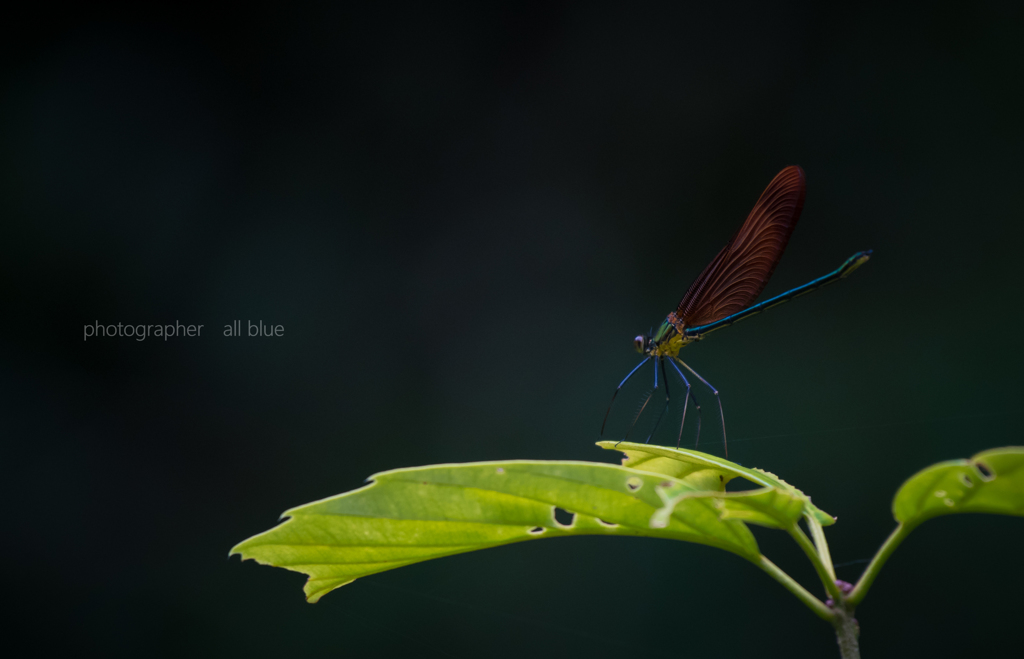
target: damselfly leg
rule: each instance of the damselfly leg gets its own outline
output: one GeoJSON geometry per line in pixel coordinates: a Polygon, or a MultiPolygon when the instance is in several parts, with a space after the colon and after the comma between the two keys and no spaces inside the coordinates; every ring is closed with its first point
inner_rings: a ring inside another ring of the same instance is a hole
{"type": "Polygon", "coordinates": [[[646,358],[635,367],[620,383],[613,394],[605,415],[602,425],[601,431],[599,436],[602,437],[604,432],[609,414],[616,397],[619,392],[626,383],[644,364],[648,362],[650,358],[646,358]]]}
{"type": "Polygon", "coordinates": [[[679,431],[677,438],[677,450],[681,442],[681,437],[685,423],[688,403],[692,398],[698,414],[698,421],[695,445],[695,449],[698,444],[701,424],[701,414],[700,407],[693,395],[691,390],[691,386],[688,380],[676,364],[670,361],[671,364],[683,381],[686,387],[686,394],[684,397],[684,404],[679,431]]]}
{"type": "MultiPolygon", "coordinates": [[[[621,441],[626,441],[657,391],[664,382],[665,394],[665,403],[644,443],[649,443],[659,426],[670,404],[671,399],[667,373],[664,363],[665,358],[648,357],[635,366],[618,385],[613,393],[602,424],[601,437],[603,437],[610,413],[618,394],[626,383],[637,373],[644,364],[654,359],[654,387],[644,400],[621,441]]],[[[699,444],[702,421],[702,411],[691,384],[676,362],[689,371],[712,391],[718,403],[723,432],[723,444],[725,440],[724,414],[718,390],[686,364],[676,357],[669,362],[686,387],[681,421],[677,439],[677,449],[680,445],[688,410],[691,401],[698,415],[696,432],[695,447],[699,444]]],[[[727,444],[725,449],[727,455],[727,444]]]]}
{"type": "MultiPolygon", "coordinates": [[[[664,358],[658,358],[655,367],[656,376],[655,383],[655,389],[657,389],[657,371],[660,366],[666,397],[665,404],[645,442],[649,443],[657,429],[665,413],[669,407],[670,399],[668,380],[664,365],[664,358]]],[[[684,400],[684,415],[685,413],[685,398],[684,400]]]]}
{"type": "Polygon", "coordinates": [[[673,357],[676,361],[690,372],[710,389],[715,396],[719,407],[723,436],[723,441],[725,456],[728,457],[728,453],[724,418],[724,414],[720,397],[718,390],[684,362],[677,357],[673,357]]]}
{"type": "Polygon", "coordinates": [[[647,396],[622,440],[620,440],[617,444],[627,440],[630,433],[633,429],[648,404],[659,387],[658,378],[658,363],[656,360],[654,367],[654,386],[651,392],[647,396]]]}

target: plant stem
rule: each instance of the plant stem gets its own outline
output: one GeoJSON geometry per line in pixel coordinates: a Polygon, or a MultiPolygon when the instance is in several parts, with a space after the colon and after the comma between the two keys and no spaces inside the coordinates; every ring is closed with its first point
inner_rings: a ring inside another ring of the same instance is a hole
{"type": "Polygon", "coordinates": [[[838,588],[834,578],[826,567],[814,546],[797,524],[793,524],[788,531],[807,556],[814,566],[817,573],[827,593],[837,605],[844,601],[845,597],[838,588]]]}
{"type": "Polygon", "coordinates": [[[813,595],[786,573],[765,557],[761,555],[755,564],[775,579],[793,594],[819,617],[833,624],[836,617],[836,613],[813,595]]]}
{"type": "Polygon", "coordinates": [[[833,622],[842,659],[860,659],[858,636],[859,636],[859,626],[853,615],[852,608],[848,610],[842,607],[836,607],[833,622]]]}
{"type": "Polygon", "coordinates": [[[851,607],[858,605],[863,599],[882,567],[890,556],[913,529],[903,524],[899,524],[875,555],[846,600],[851,607]]]}

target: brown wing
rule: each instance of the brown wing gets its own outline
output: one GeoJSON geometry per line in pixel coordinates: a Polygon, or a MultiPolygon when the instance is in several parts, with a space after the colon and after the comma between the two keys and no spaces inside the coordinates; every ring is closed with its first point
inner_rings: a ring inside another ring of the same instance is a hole
{"type": "Polygon", "coordinates": [[[805,194],[805,174],[799,166],[790,166],[781,171],[768,186],[739,230],[692,284],[678,306],[675,315],[689,327],[710,323],[747,308],[762,292],[782,255],[802,210],[805,194]]]}

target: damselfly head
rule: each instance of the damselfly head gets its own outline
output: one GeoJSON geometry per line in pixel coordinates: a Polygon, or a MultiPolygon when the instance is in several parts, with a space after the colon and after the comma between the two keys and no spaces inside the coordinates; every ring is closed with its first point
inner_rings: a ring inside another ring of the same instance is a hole
{"type": "Polygon", "coordinates": [[[638,353],[645,354],[648,350],[650,346],[650,337],[642,335],[637,335],[634,340],[635,349],[636,349],[638,353]]]}

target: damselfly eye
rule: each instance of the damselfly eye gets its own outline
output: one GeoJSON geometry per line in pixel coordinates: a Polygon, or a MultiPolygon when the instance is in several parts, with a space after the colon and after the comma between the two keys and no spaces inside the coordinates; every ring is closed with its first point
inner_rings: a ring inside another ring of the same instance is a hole
{"type": "Polygon", "coordinates": [[[634,340],[634,344],[637,351],[642,354],[644,352],[645,344],[645,340],[643,335],[637,335],[634,340]]]}

